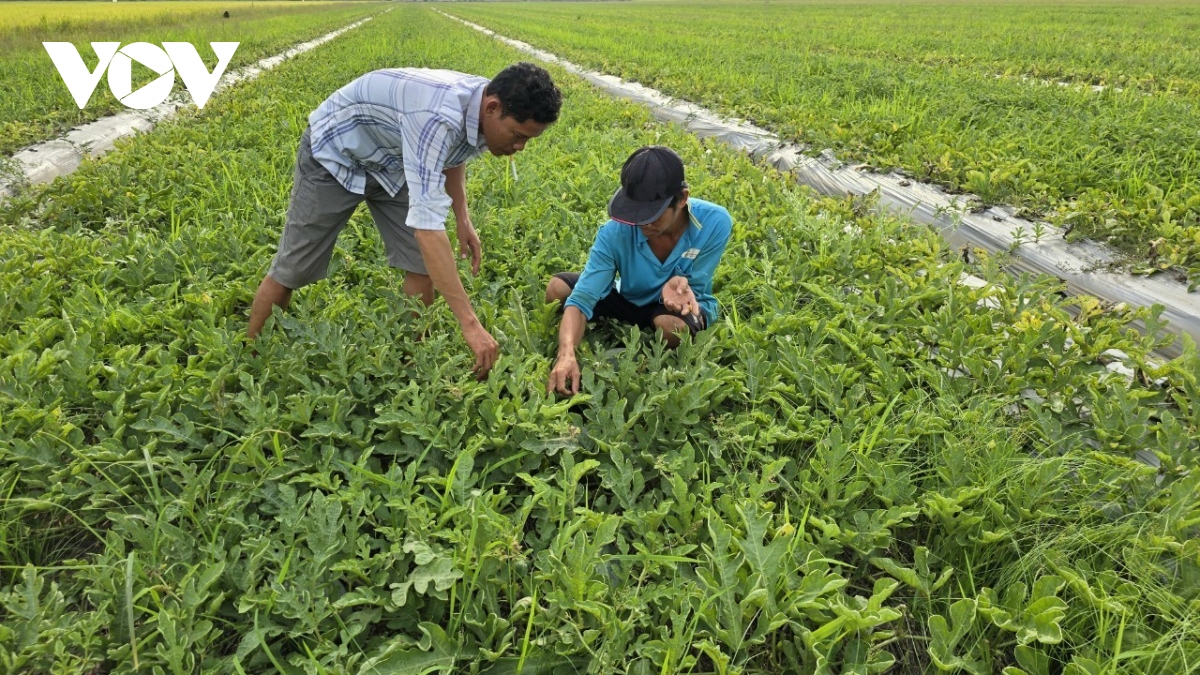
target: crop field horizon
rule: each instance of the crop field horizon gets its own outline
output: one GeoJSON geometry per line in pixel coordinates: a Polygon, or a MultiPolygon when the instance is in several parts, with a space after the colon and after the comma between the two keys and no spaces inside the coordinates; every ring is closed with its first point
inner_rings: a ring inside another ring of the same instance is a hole
{"type": "Polygon", "coordinates": [[[1200,14],[1198,2],[1070,3],[879,2],[834,4],[806,1],[666,3],[652,1],[625,3],[476,3],[447,5],[451,13],[578,63],[753,122],[817,153],[829,147],[841,158],[979,196],[981,206],[1010,203],[1023,215],[1063,226],[1069,239],[1088,237],[1110,244],[1127,256],[1126,268],[1136,273],[1168,273],[1195,284],[1200,280],[1200,14]]]}
{"type": "Polygon", "coordinates": [[[868,200],[820,198],[733,150],[655,122],[646,109],[609,98],[560,68],[548,68],[564,94],[562,118],[512,159],[485,157],[468,165],[466,190],[485,255],[479,276],[459,270],[481,320],[502,346],[491,377],[477,382],[454,316],[443,300],[426,309],[404,294],[366,209],[357,212],[339,238],[328,278],[297,292],[288,311],[273,314],[257,342],[245,339],[250,301],[280,242],[299,140],[310,112],[335,90],[371,69],[411,65],[491,76],[524,56],[418,3],[404,3],[358,28],[128,140],[73,173],[0,203],[0,671],[10,673],[328,674],[850,674],[1157,675],[1200,671],[1200,354],[1186,337],[1183,357],[1162,363],[1149,355],[1167,341],[1156,311],[1106,307],[1094,298],[1064,296],[1056,280],[1005,275],[1003,255],[967,264],[930,229],[874,213],[868,200]],[[582,392],[567,398],[546,393],[561,317],[542,297],[549,275],[582,266],[629,153],[645,144],[668,144],[684,158],[691,194],[729,208],[734,233],[713,282],[722,318],[672,351],[653,332],[601,322],[581,342],[582,392]]]}
{"type": "MultiPolygon", "coordinates": [[[[241,43],[227,69],[232,71],[384,9],[380,3],[346,2],[222,2],[158,1],[123,3],[78,2],[12,2],[0,0],[0,51],[5,61],[0,73],[0,162],[25,146],[54,138],[72,127],[125,110],[105,86],[98,86],[85,109],[79,108],[64,85],[42,45],[43,40],[75,43],[87,67],[94,68],[96,57],[88,43],[97,41],[148,42],[178,41],[193,42],[209,70],[216,64],[208,42],[232,41],[241,43]],[[229,19],[222,12],[233,9],[229,19]]],[[[134,88],[154,78],[148,69],[134,73],[134,88]]]]}
{"type": "Polygon", "coordinates": [[[83,25],[91,27],[112,23],[135,21],[144,25],[168,21],[180,16],[191,16],[234,8],[245,10],[290,8],[297,9],[303,7],[311,9],[322,5],[359,3],[364,0],[127,0],[119,2],[108,0],[3,0],[0,5],[5,9],[0,25],[4,30],[19,29],[61,30],[83,25]]]}

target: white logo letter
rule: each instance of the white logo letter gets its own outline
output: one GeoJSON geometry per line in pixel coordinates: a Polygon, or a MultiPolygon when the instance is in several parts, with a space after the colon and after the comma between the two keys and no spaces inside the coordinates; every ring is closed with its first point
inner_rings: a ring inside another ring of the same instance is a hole
{"type": "Polygon", "coordinates": [[[209,44],[219,61],[210,75],[196,49],[192,44],[185,42],[164,42],[162,44],[198,108],[203,108],[229,63],[240,42],[213,42],[209,44]]]}
{"type": "Polygon", "coordinates": [[[84,108],[103,74],[120,45],[120,42],[95,42],[91,43],[99,61],[93,73],[89,71],[73,44],[66,42],[42,42],[43,46],[49,54],[60,75],[80,109],[84,108]]]}
{"type": "Polygon", "coordinates": [[[166,100],[170,93],[174,83],[174,71],[170,58],[160,47],[144,42],[137,42],[125,46],[112,59],[108,73],[109,86],[112,92],[122,103],[131,108],[140,109],[152,108],[166,100]],[[133,59],[162,76],[131,94],[131,67],[133,59]]]}

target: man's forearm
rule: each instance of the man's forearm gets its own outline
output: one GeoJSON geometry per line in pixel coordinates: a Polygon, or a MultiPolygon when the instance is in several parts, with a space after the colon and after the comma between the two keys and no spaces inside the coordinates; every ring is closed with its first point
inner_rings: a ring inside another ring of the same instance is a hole
{"type": "Polygon", "coordinates": [[[581,341],[586,329],[587,318],[576,306],[566,306],[560,328],[559,341],[559,356],[567,355],[574,356],[575,349],[581,341]]]}
{"type": "Polygon", "coordinates": [[[446,177],[445,189],[452,202],[452,209],[458,224],[469,222],[469,211],[467,207],[467,202],[465,184],[465,164],[442,171],[446,177]]]}
{"type": "Polygon", "coordinates": [[[418,230],[414,230],[416,239],[434,287],[445,299],[461,325],[464,329],[473,324],[477,324],[478,320],[460,279],[448,238],[444,230],[418,230]]]}

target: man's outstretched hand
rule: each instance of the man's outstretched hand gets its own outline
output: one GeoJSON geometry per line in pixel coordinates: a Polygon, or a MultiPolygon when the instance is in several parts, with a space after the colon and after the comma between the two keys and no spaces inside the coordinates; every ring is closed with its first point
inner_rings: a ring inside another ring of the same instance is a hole
{"type": "Polygon", "coordinates": [[[564,395],[573,395],[579,392],[581,373],[577,360],[573,354],[568,355],[564,354],[558,358],[550,373],[547,388],[548,393],[558,393],[564,395]]]}
{"type": "Polygon", "coordinates": [[[477,379],[481,381],[486,378],[498,358],[499,352],[499,344],[481,324],[477,324],[474,328],[464,331],[464,338],[468,345],[476,356],[476,360],[473,371],[477,379]]]}
{"type": "Polygon", "coordinates": [[[700,308],[697,300],[686,278],[682,276],[677,276],[670,279],[663,287],[662,296],[663,305],[670,311],[686,316],[691,315],[700,317],[700,308]]]}

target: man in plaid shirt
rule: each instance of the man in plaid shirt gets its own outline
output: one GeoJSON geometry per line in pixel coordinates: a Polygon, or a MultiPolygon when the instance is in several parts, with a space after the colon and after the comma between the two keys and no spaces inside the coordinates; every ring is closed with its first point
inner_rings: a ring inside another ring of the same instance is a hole
{"type": "Polygon", "coordinates": [[[405,271],[403,292],[432,304],[435,289],[447,299],[476,358],[474,373],[485,378],[498,356],[499,346],[479,321],[458,275],[444,223],[450,210],[454,212],[461,255],[471,257],[472,274],[478,274],[483,249],[468,212],[465,187],[465,163],[487,150],[497,156],[513,155],[558,119],[562,96],[545,70],[527,62],[507,67],[490,80],[453,71],[403,68],[372,71],[338,90],[311,113],[298,150],[287,217],[276,256],[255,297],[251,310],[248,335],[256,338],[273,306],[287,307],[294,289],[325,278],[335,241],[361,201],[366,201],[384,243],[389,266],[405,271]]]}

